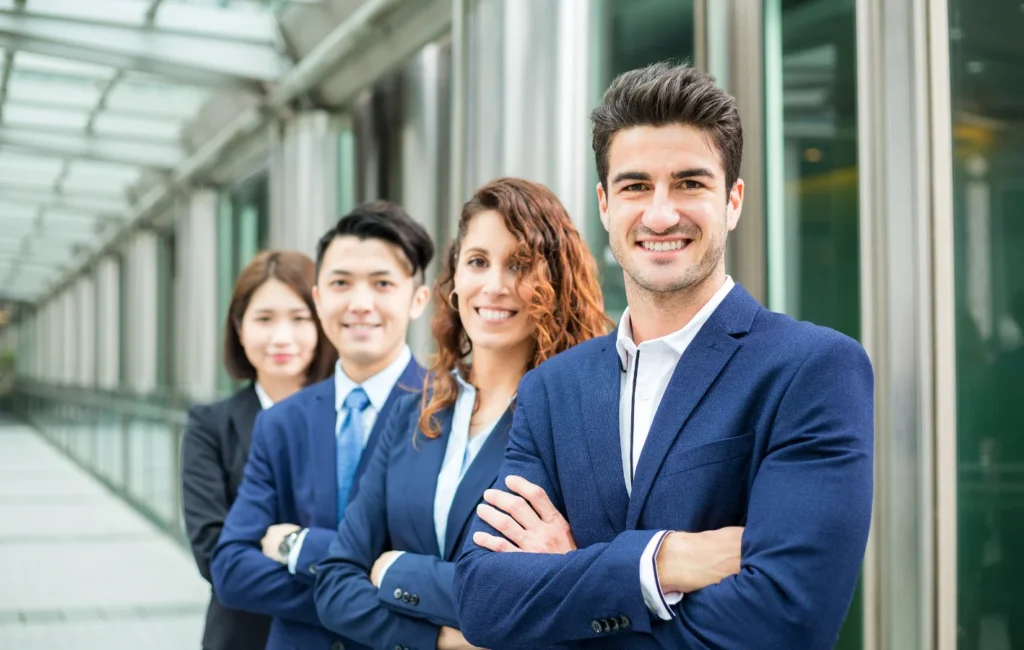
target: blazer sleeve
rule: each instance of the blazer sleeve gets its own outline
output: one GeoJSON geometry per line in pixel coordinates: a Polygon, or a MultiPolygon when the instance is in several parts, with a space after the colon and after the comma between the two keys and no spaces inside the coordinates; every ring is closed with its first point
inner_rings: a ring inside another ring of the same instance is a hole
{"type": "Polygon", "coordinates": [[[190,409],[181,451],[182,463],[182,502],[185,525],[195,562],[203,578],[212,583],[210,561],[229,509],[229,491],[226,483],[219,435],[213,422],[211,410],[208,406],[197,406],[190,409]]]}
{"type": "Polygon", "coordinates": [[[262,555],[261,541],[268,527],[281,522],[278,504],[278,488],[271,458],[284,456],[278,447],[286,433],[276,429],[280,424],[266,417],[270,412],[264,411],[257,416],[254,427],[251,451],[236,499],[230,510],[212,560],[211,569],[216,595],[226,607],[297,621],[312,625],[320,625],[313,599],[313,580],[303,574],[291,575],[286,566],[262,555]]]}
{"type": "Polygon", "coordinates": [[[809,355],[796,372],[779,405],[771,431],[768,450],[752,484],[742,548],[741,573],[685,597],[675,609],[679,616],[666,629],[674,643],[684,646],[791,648],[833,648],[849,608],[862,564],[870,524],[873,490],[874,380],[870,362],[861,345],[846,337],[836,335],[834,340],[809,355]]]}
{"type": "MultiPolygon", "coordinates": [[[[433,622],[394,611],[382,605],[369,576],[373,564],[388,548],[387,486],[388,464],[394,444],[406,444],[413,438],[409,423],[418,411],[418,400],[407,397],[392,412],[383,435],[361,480],[356,498],[347,506],[343,520],[329,549],[327,558],[320,563],[316,583],[316,604],[320,620],[326,628],[372,647],[402,647],[414,649],[435,649],[441,621],[433,622]]],[[[387,570],[388,577],[407,558],[417,558],[412,561],[417,567],[425,567],[425,582],[436,581],[436,567],[407,552],[387,570]]],[[[424,589],[418,599],[425,605],[437,596],[424,589]]],[[[448,597],[450,602],[450,580],[449,576],[448,597]]]]}
{"type": "MultiPolygon", "coordinates": [[[[481,647],[537,647],[575,643],[630,631],[650,632],[652,618],[642,596],[639,566],[643,551],[658,531],[625,531],[610,542],[597,544],[565,554],[495,553],[476,545],[471,538],[479,530],[498,536],[502,534],[476,517],[455,568],[454,595],[462,633],[471,644],[481,647]],[[614,617],[622,631],[608,632],[594,622],[614,617]]],[[[505,477],[517,474],[545,490],[554,505],[562,514],[566,512],[554,469],[554,452],[546,410],[549,406],[536,370],[522,379],[504,464],[493,489],[505,489],[505,477]]]]}

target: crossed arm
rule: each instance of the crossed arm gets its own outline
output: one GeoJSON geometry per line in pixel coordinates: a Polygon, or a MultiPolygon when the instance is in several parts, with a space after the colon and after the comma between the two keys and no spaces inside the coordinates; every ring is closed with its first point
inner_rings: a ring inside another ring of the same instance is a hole
{"type": "MultiPolygon", "coordinates": [[[[472,536],[456,566],[456,597],[463,632],[472,644],[490,647],[577,642],[609,634],[651,633],[666,647],[832,647],[850,601],[862,560],[870,516],[872,484],[873,380],[869,362],[861,347],[843,338],[829,348],[810,355],[799,368],[778,407],[767,452],[753,482],[742,543],[742,567],[737,573],[687,595],[673,609],[672,622],[655,621],[644,604],[637,569],[644,547],[657,531],[625,531],[610,541],[563,553],[513,553],[501,534],[522,535],[514,526],[482,508],[472,536]],[[595,630],[589,624],[597,620],[629,621],[617,630],[595,630]],[[488,525],[485,516],[505,530],[488,525]]],[[[554,458],[550,432],[533,430],[530,408],[544,408],[543,388],[528,377],[521,386],[519,403],[499,484],[509,486],[509,476],[523,477],[546,494],[557,511],[564,511],[562,499],[545,459],[554,458]]],[[[708,539],[670,532],[657,555],[658,572],[664,591],[684,591],[696,584],[692,570],[707,561],[694,555],[708,539]]],[[[532,528],[527,521],[513,517],[524,532],[532,528]]]]}

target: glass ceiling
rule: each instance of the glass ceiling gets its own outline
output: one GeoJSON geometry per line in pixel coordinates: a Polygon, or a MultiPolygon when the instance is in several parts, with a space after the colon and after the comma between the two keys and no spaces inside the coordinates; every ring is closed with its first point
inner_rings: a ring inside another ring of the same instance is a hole
{"type": "Polygon", "coordinates": [[[276,15],[290,0],[0,0],[0,299],[35,301],[109,239],[132,215],[131,191],[146,171],[170,172],[191,154],[182,139],[184,127],[196,119],[201,108],[215,94],[250,92],[261,93],[290,68],[276,15]]]}

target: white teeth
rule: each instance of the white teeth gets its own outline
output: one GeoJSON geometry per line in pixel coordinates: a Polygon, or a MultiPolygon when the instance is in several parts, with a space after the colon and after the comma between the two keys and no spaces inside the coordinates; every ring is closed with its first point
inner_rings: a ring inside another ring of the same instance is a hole
{"type": "Polygon", "coordinates": [[[509,319],[513,315],[511,311],[500,310],[480,309],[479,313],[482,319],[490,321],[497,321],[509,319]]]}
{"type": "Polygon", "coordinates": [[[376,327],[375,325],[367,324],[351,324],[346,326],[347,328],[351,329],[364,330],[368,330],[372,329],[376,327]]]}
{"type": "Polygon", "coordinates": [[[676,241],[664,242],[647,242],[649,241],[642,242],[642,246],[647,250],[654,252],[663,252],[677,250],[681,249],[684,245],[684,241],[680,240],[674,240],[676,241]]]}

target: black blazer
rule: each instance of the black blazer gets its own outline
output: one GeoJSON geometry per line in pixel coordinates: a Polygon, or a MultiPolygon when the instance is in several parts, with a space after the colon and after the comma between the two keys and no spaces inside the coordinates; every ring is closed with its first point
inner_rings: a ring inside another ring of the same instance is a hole
{"type": "MultiPolygon", "coordinates": [[[[219,538],[223,524],[239,488],[249,452],[254,421],[261,408],[254,386],[250,385],[225,400],[212,404],[194,406],[189,412],[188,423],[182,446],[182,496],[185,524],[197,566],[204,579],[211,583],[210,559],[219,538]]],[[[208,610],[202,644],[204,650],[265,650],[271,618],[224,607],[211,589],[211,599],[208,610]]]]}

